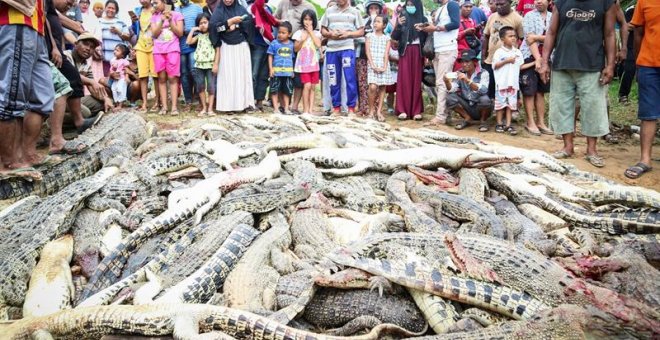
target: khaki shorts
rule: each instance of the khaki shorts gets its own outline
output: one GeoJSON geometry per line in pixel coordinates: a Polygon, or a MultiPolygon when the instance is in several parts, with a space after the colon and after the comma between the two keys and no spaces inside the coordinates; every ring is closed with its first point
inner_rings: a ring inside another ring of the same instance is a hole
{"type": "Polygon", "coordinates": [[[551,80],[549,117],[553,130],[561,135],[575,132],[575,113],[576,97],[579,96],[581,111],[580,109],[581,132],[586,137],[600,137],[609,133],[609,124],[607,112],[607,87],[599,84],[600,72],[588,72],[569,70],[571,71],[552,71],[551,80]]]}

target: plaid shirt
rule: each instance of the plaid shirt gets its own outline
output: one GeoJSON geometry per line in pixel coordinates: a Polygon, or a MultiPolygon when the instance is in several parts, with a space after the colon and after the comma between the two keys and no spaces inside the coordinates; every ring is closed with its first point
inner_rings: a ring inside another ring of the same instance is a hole
{"type": "Polygon", "coordinates": [[[63,53],[72,64],[76,67],[80,74],[82,76],[86,77],[90,79],[94,79],[92,71],[91,65],[85,60],[80,59],[78,55],[73,53],[73,50],[67,50],[63,52],[63,53]]]}
{"type": "Polygon", "coordinates": [[[479,85],[479,87],[476,91],[472,90],[468,84],[464,82],[457,79],[453,80],[451,85],[451,89],[447,92],[452,93],[458,92],[458,95],[466,100],[471,103],[477,102],[480,96],[487,94],[488,90],[489,82],[489,73],[484,71],[475,71],[470,79],[471,80],[479,85]]]}

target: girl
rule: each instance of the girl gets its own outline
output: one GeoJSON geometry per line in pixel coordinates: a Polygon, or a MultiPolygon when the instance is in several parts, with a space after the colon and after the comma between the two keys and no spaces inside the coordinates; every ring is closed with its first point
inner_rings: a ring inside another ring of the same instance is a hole
{"type": "Polygon", "coordinates": [[[163,115],[167,113],[167,82],[169,78],[172,111],[170,115],[178,115],[177,103],[180,69],[180,46],[179,39],[183,33],[183,17],[181,13],[173,11],[173,0],[154,0],[154,13],[151,19],[151,29],[153,40],[153,54],[155,70],[158,75],[158,84],[162,108],[158,115],[163,115]]]}
{"type": "Polygon", "coordinates": [[[198,15],[195,22],[196,26],[192,28],[187,38],[186,43],[191,46],[197,44],[194,54],[195,66],[193,73],[196,85],[197,92],[200,97],[200,101],[202,105],[202,111],[196,116],[201,117],[206,115],[211,116],[215,116],[212,106],[215,98],[215,86],[216,78],[212,71],[215,58],[215,50],[210,40],[208,30],[211,15],[203,13],[198,15]]]}
{"type": "Polygon", "coordinates": [[[121,109],[123,104],[127,99],[127,85],[129,82],[126,71],[129,65],[129,61],[125,58],[128,56],[129,50],[127,46],[119,43],[114,50],[114,56],[110,62],[110,73],[118,73],[118,79],[114,79],[112,82],[111,88],[116,109],[121,109]]]}
{"type": "Polygon", "coordinates": [[[302,12],[300,28],[293,36],[293,40],[295,41],[294,48],[297,54],[294,71],[300,74],[301,81],[303,85],[303,92],[302,96],[304,113],[311,114],[314,101],[314,88],[319,82],[319,50],[321,47],[321,35],[317,28],[317,19],[314,11],[308,9],[302,12]]]}
{"type": "Polygon", "coordinates": [[[390,37],[384,33],[387,23],[385,16],[379,13],[372,21],[373,32],[368,34],[366,38],[366,51],[368,62],[369,105],[369,117],[374,118],[381,122],[386,121],[381,111],[385,93],[386,86],[393,84],[389,63],[390,37]]]}
{"type": "Polygon", "coordinates": [[[217,77],[217,89],[221,83],[224,89],[216,96],[216,110],[223,112],[239,112],[244,111],[255,104],[252,77],[252,72],[250,50],[248,42],[250,35],[249,31],[255,27],[252,17],[243,6],[239,5],[237,0],[220,0],[213,12],[210,24],[210,39],[216,49],[216,54],[213,69],[217,77]]]}

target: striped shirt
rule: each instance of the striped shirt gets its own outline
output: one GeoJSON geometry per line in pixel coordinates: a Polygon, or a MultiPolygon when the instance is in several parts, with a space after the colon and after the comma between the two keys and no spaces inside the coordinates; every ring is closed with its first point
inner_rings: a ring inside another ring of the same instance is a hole
{"type": "Polygon", "coordinates": [[[110,19],[106,17],[99,19],[99,25],[102,31],[102,40],[103,60],[108,62],[114,58],[114,48],[119,44],[124,42],[119,35],[112,33],[110,29],[114,26],[118,29],[124,34],[129,33],[128,26],[122,21],[117,17],[110,19]]]}
{"type": "Polygon", "coordinates": [[[37,0],[35,9],[32,16],[27,16],[15,9],[9,6],[4,2],[0,2],[0,25],[24,25],[32,28],[37,31],[40,35],[44,36],[45,19],[44,4],[43,0],[37,0]]]}
{"type": "Polygon", "coordinates": [[[192,47],[186,44],[186,40],[189,33],[195,25],[196,18],[199,14],[203,13],[202,9],[198,4],[191,3],[184,7],[177,7],[175,10],[183,15],[184,25],[184,32],[180,39],[180,46],[182,54],[186,54],[191,53],[195,51],[195,46],[192,47]]]}

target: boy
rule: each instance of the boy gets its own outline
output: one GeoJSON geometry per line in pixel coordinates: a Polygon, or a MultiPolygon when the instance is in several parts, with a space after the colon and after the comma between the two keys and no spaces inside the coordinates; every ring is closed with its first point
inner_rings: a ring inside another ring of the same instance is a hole
{"type": "Polygon", "coordinates": [[[284,114],[291,114],[289,107],[290,97],[293,92],[293,70],[294,62],[293,58],[294,44],[290,39],[292,31],[292,25],[288,22],[281,22],[278,27],[277,40],[272,42],[269,47],[267,52],[270,77],[270,91],[272,98],[273,109],[278,110],[280,108],[278,95],[282,97],[284,114]]]}
{"type": "Polygon", "coordinates": [[[495,128],[495,132],[507,132],[512,135],[517,135],[517,130],[511,124],[511,119],[512,111],[517,111],[517,93],[519,89],[519,77],[520,69],[524,62],[521,51],[515,47],[517,44],[518,38],[515,29],[509,26],[500,28],[499,35],[502,45],[494,54],[493,58],[493,62],[495,82],[495,105],[497,124],[495,128]],[[506,125],[502,124],[503,113],[505,115],[506,125]]]}

